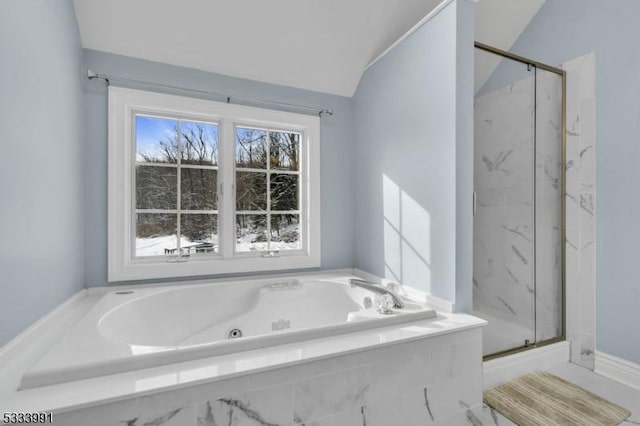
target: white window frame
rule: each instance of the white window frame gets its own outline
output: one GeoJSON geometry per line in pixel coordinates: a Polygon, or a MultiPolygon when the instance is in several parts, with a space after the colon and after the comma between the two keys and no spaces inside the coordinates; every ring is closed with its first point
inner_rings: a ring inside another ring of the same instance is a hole
{"type": "Polygon", "coordinates": [[[109,87],[108,177],[108,281],[118,281],[296,269],[320,267],[320,124],[319,117],[137,90],[115,87],[109,87]],[[134,117],[136,113],[205,121],[219,123],[218,138],[218,223],[219,255],[195,256],[184,262],[171,261],[163,256],[136,258],[132,242],[135,238],[135,193],[134,189],[135,153],[134,117]],[[263,252],[235,252],[235,126],[248,126],[295,131],[301,133],[300,166],[300,222],[302,245],[301,250],[282,250],[273,256],[265,256],[263,252]]]}

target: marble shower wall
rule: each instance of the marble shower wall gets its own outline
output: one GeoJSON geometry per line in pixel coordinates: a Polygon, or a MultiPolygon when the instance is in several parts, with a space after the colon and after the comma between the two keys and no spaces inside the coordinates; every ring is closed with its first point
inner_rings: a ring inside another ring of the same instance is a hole
{"type": "MultiPolygon", "coordinates": [[[[524,340],[544,340],[560,335],[562,330],[561,253],[561,170],[562,165],[561,124],[562,93],[561,78],[555,74],[538,70],[525,72],[527,66],[522,64],[523,70],[518,70],[518,80],[504,87],[482,94],[475,99],[475,147],[474,184],[476,192],[476,213],[474,217],[474,311],[495,319],[520,326],[520,336],[506,336],[496,350],[509,349],[524,344],[524,340]],[[534,115],[534,101],[537,97],[537,104],[534,115]]],[[[490,319],[488,332],[492,327],[490,319]]]]}
{"type": "Polygon", "coordinates": [[[482,351],[481,328],[476,328],[354,353],[171,391],[61,414],[54,415],[55,424],[70,426],[88,425],[97,426],[210,426],[217,425],[240,426],[333,426],[446,425],[479,424],[481,418],[486,417],[482,404],[482,351]]]}
{"type": "MultiPolygon", "coordinates": [[[[522,345],[525,339],[533,340],[534,318],[532,298],[534,290],[533,281],[533,181],[533,114],[533,75],[510,85],[477,97],[475,103],[474,188],[476,192],[476,211],[474,217],[474,310],[498,319],[519,324],[525,331],[524,335],[512,337],[518,341],[505,342],[506,346],[522,345]]],[[[487,328],[493,328],[491,319],[487,328]]],[[[507,347],[499,347],[495,350],[509,349],[507,347]]]]}
{"type": "Polygon", "coordinates": [[[596,163],[595,148],[595,55],[591,53],[574,59],[562,65],[567,74],[567,159],[566,170],[567,182],[566,205],[566,276],[567,298],[567,337],[571,342],[571,361],[586,368],[594,370],[595,338],[595,171],[596,163]]]}

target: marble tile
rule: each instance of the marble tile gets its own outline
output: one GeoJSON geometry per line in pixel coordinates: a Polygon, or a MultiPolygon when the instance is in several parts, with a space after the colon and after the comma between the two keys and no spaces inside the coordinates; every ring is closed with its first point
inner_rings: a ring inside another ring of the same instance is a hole
{"type": "Polygon", "coordinates": [[[450,417],[435,422],[434,425],[441,426],[461,426],[466,425],[479,426],[504,425],[506,426],[515,425],[515,423],[511,422],[494,410],[485,405],[470,407],[463,403],[458,405],[462,406],[462,410],[450,417]]]}
{"type": "Polygon", "coordinates": [[[196,426],[196,420],[195,406],[178,407],[155,411],[142,413],[135,415],[123,415],[122,411],[118,405],[108,404],[109,405],[89,409],[67,412],[53,415],[53,426],[85,426],[89,425],[94,426],[196,426]]]}
{"type": "Polygon", "coordinates": [[[473,407],[482,403],[482,388],[481,375],[473,377],[462,378],[447,382],[441,384],[427,389],[430,403],[431,411],[435,421],[439,421],[447,418],[458,412],[464,407],[473,407]]]}
{"type": "Polygon", "coordinates": [[[580,361],[579,365],[580,365],[591,370],[595,369],[595,338],[593,334],[591,334],[580,332],[580,344],[579,348],[580,352],[579,356],[580,361]]]}
{"type": "Polygon", "coordinates": [[[579,275],[580,289],[578,301],[580,308],[580,321],[578,325],[580,333],[595,334],[595,244],[591,244],[582,246],[580,256],[580,273],[579,275]]]}
{"type": "Polygon", "coordinates": [[[595,260],[594,256],[595,238],[595,158],[595,54],[589,54],[574,59],[562,65],[567,72],[567,161],[571,166],[567,173],[567,200],[566,204],[567,238],[566,249],[567,253],[566,274],[567,296],[567,335],[572,342],[571,351],[571,361],[592,369],[593,361],[591,352],[593,348],[593,336],[595,332],[595,308],[594,304],[595,286],[595,260]]]}
{"type": "Polygon", "coordinates": [[[462,410],[459,400],[471,405],[481,400],[481,329],[475,328],[348,354],[260,373],[127,400],[62,415],[57,423],[66,426],[110,426],[130,424],[134,426],[203,426],[220,425],[245,426],[289,426],[293,424],[309,426],[402,425],[429,424],[433,420],[450,417],[462,410]]]}
{"type": "Polygon", "coordinates": [[[481,388],[473,388],[474,395],[459,391],[463,386],[470,383],[468,379],[432,387],[426,387],[418,391],[414,391],[399,398],[391,399],[374,404],[364,406],[363,414],[367,426],[387,426],[391,425],[398,426],[408,426],[438,424],[448,419],[459,418],[464,418],[466,411],[471,407],[480,405],[481,388]]]}
{"type": "Polygon", "coordinates": [[[194,407],[190,406],[191,407],[185,407],[172,409],[165,412],[148,415],[144,415],[128,419],[124,419],[114,424],[129,426],[191,426],[196,424],[196,419],[194,407]]]}
{"type": "Polygon", "coordinates": [[[345,410],[350,407],[364,405],[368,399],[371,382],[371,371],[369,367],[364,367],[316,377],[296,383],[293,388],[294,402],[294,420],[300,423],[317,418],[327,417],[345,410]]]}
{"type": "Polygon", "coordinates": [[[197,408],[197,426],[214,426],[222,424],[233,426],[289,425],[293,420],[293,389],[291,384],[247,392],[242,394],[219,398],[199,404],[197,408]]]}
{"type": "MultiPolygon", "coordinates": [[[[563,243],[566,251],[566,283],[569,290],[565,305],[573,308],[567,315],[569,326],[567,333],[574,341],[572,357],[576,362],[591,362],[579,353],[584,349],[588,351],[591,343],[580,340],[594,334],[593,296],[595,269],[592,249],[595,243],[595,55],[588,54],[562,65],[567,72],[567,130],[561,129],[560,114],[561,84],[557,75],[542,71],[537,74],[535,168],[536,244],[535,258],[537,331],[536,340],[544,340],[559,335],[562,317],[561,278],[561,256],[563,243]],[[566,171],[566,241],[561,241],[560,174],[563,167],[566,171]],[[561,135],[565,130],[567,139],[567,163],[561,165],[561,135]]],[[[532,124],[532,78],[525,78],[501,89],[480,96],[475,100],[476,122],[476,144],[474,177],[479,207],[474,218],[474,307],[500,320],[533,330],[532,302],[533,276],[533,217],[526,212],[533,206],[532,181],[533,172],[531,155],[533,135],[528,132],[532,124]]]]}
{"type": "Polygon", "coordinates": [[[398,359],[390,359],[389,362],[372,366],[371,377],[371,386],[369,390],[368,404],[376,404],[398,396],[417,391],[440,380],[450,374],[449,359],[438,356],[434,356],[434,352],[439,355],[439,351],[429,351],[408,353],[398,359]]]}
{"type": "Polygon", "coordinates": [[[340,366],[339,361],[345,357],[332,357],[312,362],[308,362],[283,368],[265,371],[247,376],[247,388],[252,389],[256,389],[286,384],[291,384],[309,378],[326,374],[329,371],[334,371],[342,369],[348,369],[348,366],[340,366]]]}
{"type": "Polygon", "coordinates": [[[434,423],[433,406],[426,388],[405,395],[400,398],[392,399],[375,404],[365,406],[363,411],[367,426],[382,426],[395,425],[399,426],[428,425],[434,423]]]}
{"type": "Polygon", "coordinates": [[[481,395],[482,373],[481,333],[477,330],[458,336],[444,336],[443,341],[436,345],[419,342],[408,345],[401,351],[385,352],[383,358],[376,358],[377,362],[367,366],[305,380],[295,386],[295,421],[301,424],[358,424],[362,420],[368,425],[407,424],[405,425],[422,424],[422,418],[428,413],[427,406],[444,416],[453,413],[460,408],[450,402],[459,400],[480,401],[481,395]]]}
{"type": "Polygon", "coordinates": [[[562,317],[560,293],[562,240],[560,228],[562,222],[560,180],[562,174],[561,151],[561,81],[554,73],[539,72],[537,77],[538,97],[536,104],[536,139],[533,132],[533,81],[531,76],[475,99],[475,156],[474,183],[479,207],[474,218],[474,308],[491,316],[498,320],[517,325],[526,330],[538,330],[538,336],[524,335],[516,343],[505,341],[503,349],[509,349],[508,345],[535,339],[543,340],[558,335],[562,317]],[[534,297],[536,297],[539,322],[534,324],[534,297]],[[534,254],[534,237],[537,245],[534,254]]]}
{"type": "Polygon", "coordinates": [[[580,162],[580,174],[581,190],[593,190],[595,183],[595,163],[596,159],[595,144],[595,100],[591,100],[581,102],[580,109],[581,119],[582,117],[581,125],[580,148],[579,156],[580,162]]]}
{"type": "Polygon", "coordinates": [[[367,415],[364,410],[364,406],[358,406],[344,411],[334,415],[317,419],[310,420],[302,423],[294,423],[294,426],[361,426],[359,425],[367,426],[367,415]]]}
{"type": "Polygon", "coordinates": [[[582,64],[577,65],[581,72],[580,75],[580,90],[581,96],[580,98],[582,101],[595,99],[595,53],[590,53],[581,57],[582,64]]]}
{"type": "Polygon", "coordinates": [[[464,422],[457,423],[461,425],[468,424],[475,426],[517,426],[516,424],[492,408],[484,404],[481,406],[469,409],[464,412],[463,418],[464,422]]]}
{"type": "MultiPolygon", "coordinates": [[[[501,414],[491,407],[485,404],[481,406],[470,410],[478,421],[481,422],[478,424],[489,426],[517,426],[516,424],[501,414]]],[[[474,424],[470,417],[469,413],[465,413],[467,423],[474,424]]]]}

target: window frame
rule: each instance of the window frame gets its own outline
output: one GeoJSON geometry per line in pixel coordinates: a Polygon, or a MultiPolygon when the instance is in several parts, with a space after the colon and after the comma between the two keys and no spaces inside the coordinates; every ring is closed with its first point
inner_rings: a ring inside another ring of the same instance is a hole
{"type": "MultiPolygon", "coordinates": [[[[196,117],[184,115],[178,116],[162,115],[144,110],[131,110],[131,151],[132,159],[131,182],[132,194],[131,230],[130,241],[131,247],[135,247],[136,236],[135,227],[135,214],[175,214],[177,232],[180,236],[181,224],[181,218],[185,215],[194,214],[211,214],[219,217],[221,213],[220,209],[222,200],[218,194],[221,185],[216,185],[217,208],[204,210],[186,209],[181,205],[182,197],[182,171],[186,169],[199,170],[215,170],[220,176],[220,158],[216,166],[197,164],[182,164],[182,151],[180,151],[175,163],[164,163],[142,162],[137,161],[135,141],[136,129],[136,118],[140,116],[175,120],[180,125],[184,122],[196,122],[218,126],[218,159],[220,150],[220,133],[221,123],[217,121],[204,120],[201,116],[196,117]],[[157,209],[137,209],[135,198],[138,166],[145,167],[162,167],[176,170],[176,208],[167,210],[157,209]]],[[[157,262],[160,256],[140,256],[135,259],[141,261],[146,259],[151,263],[157,262]]],[[[198,259],[202,256],[212,256],[195,254],[193,259],[198,259]]],[[[218,227],[221,220],[218,219],[218,227]]],[[[182,249],[178,247],[178,253],[182,249]]],[[[218,237],[220,233],[218,228],[218,237]]]]}
{"type": "Polygon", "coordinates": [[[108,281],[118,281],[296,269],[320,267],[320,118],[314,116],[132,89],[111,86],[108,92],[108,281]],[[163,256],[135,258],[135,163],[136,157],[135,114],[205,122],[218,124],[218,172],[217,181],[218,207],[218,255],[193,256],[187,260],[172,261],[163,256]],[[235,128],[245,126],[257,127],[262,129],[292,131],[300,134],[300,218],[299,218],[302,249],[282,250],[273,256],[265,252],[236,252],[235,147],[235,128]]]}
{"type": "MultiPolygon", "coordinates": [[[[299,167],[299,171],[277,170],[273,170],[268,162],[265,169],[241,167],[239,171],[235,160],[234,162],[233,173],[234,206],[233,207],[234,216],[239,214],[244,215],[267,215],[267,229],[271,230],[271,216],[275,214],[295,214],[299,215],[299,222],[301,230],[300,234],[303,236],[307,235],[308,224],[303,218],[303,206],[304,202],[308,197],[308,185],[303,184],[307,178],[307,167],[299,167]],[[266,208],[263,210],[237,210],[235,203],[236,199],[235,194],[237,171],[247,173],[264,173],[266,177],[267,191],[266,208]],[[299,209],[295,210],[273,210],[270,205],[271,201],[270,187],[272,174],[289,175],[294,175],[299,176],[299,209]]],[[[280,132],[284,133],[294,131],[290,128],[286,129],[282,128],[259,126],[254,123],[246,122],[234,122],[234,136],[237,128],[251,128],[257,130],[264,130],[266,133],[266,143],[269,151],[271,132],[280,132]]],[[[302,143],[305,136],[305,132],[295,131],[296,133],[300,133],[300,147],[299,156],[301,160],[307,158],[308,143],[302,143]]],[[[279,251],[279,255],[289,256],[303,254],[305,244],[303,239],[301,249],[291,249],[279,251]]],[[[238,257],[253,257],[252,251],[238,251],[235,244],[232,247],[233,256],[238,257]]],[[[233,216],[234,232],[236,231],[237,223],[233,216]]],[[[276,252],[279,250],[267,250],[266,252],[276,252]]],[[[268,161],[271,157],[267,156],[268,161]]]]}

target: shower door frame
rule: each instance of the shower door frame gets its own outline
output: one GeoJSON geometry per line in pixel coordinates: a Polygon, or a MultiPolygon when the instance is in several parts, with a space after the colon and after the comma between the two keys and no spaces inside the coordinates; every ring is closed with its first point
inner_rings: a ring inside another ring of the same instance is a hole
{"type": "MultiPolygon", "coordinates": [[[[561,216],[561,268],[562,324],[560,336],[540,341],[535,340],[533,344],[497,352],[483,357],[485,361],[545,346],[566,340],[566,161],[567,157],[566,150],[567,133],[566,128],[566,72],[560,68],[555,67],[484,44],[476,40],[475,48],[487,52],[546,71],[559,75],[562,79],[561,126],[561,216]]],[[[534,315],[537,315],[537,293],[534,293],[534,315]]],[[[534,115],[536,110],[537,97],[534,93],[534,115]]],[[[534,319],[534,336],[537,323],[534,319]]],[[[535,160],[535,139],[534,135],[534,162],[535,160]]],[[[536,184],[534,175],[534,194],[536,184]]],[[[535,225],[535,210],[534,212],[534,227],[535,225]]],[[[534,279],[534,289],[537,284],[534,279]]],[[[535,242],[534,244],[534,257],[535,255],[535,242]]],[[[534,272],[536,266],[534,260],[534,272]]]]}

